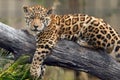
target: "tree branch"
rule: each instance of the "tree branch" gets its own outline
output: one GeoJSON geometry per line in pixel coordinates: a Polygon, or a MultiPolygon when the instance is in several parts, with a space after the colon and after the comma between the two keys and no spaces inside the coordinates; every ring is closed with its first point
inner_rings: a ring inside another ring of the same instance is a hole
{"type": "MultiPolygon", "coordinates": [[[[115,61],[111,56],[107,55],[107,53],[102,50],[94,50],[79,46],[79,45],[71,41],[70,41],[63,40],[59,41],[55,48],[52,51],[52,55],[49,56],[45,61],[45,63],[46,65],[57,66],[63,67],[75,70],[81,70],[94,75],[98,77],[103,80],[120,80],[120,74],[119,76],[120,70],[120,64],[115,61]]],[[[28,31],[22,30],[17,30],[2,23],[0,23],[0,47],[1,47],[10,51],[14,53],[16,60],[20,55],[25,54],[27,54],[32,56],[35,50],[35,41],[34,37],[27,32],[28,31]]]]}

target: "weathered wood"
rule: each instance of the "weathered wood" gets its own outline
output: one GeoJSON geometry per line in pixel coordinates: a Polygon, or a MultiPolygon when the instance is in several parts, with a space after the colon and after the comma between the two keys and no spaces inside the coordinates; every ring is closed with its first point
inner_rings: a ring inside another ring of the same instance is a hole
{"type": "Polygon", "coordinates": [[[35,47],[35,42],[34,37],[27,32],[28,31],[22,30],[18,30],[8,26],[9,25],[6,25],[2,23],[0,23],[0,47],[1,47],[8,50],[9,51],[13,52],[15,56],[15,58],[18,58],[21,54],[25,53],[28,54],[26,53],[30,54],[34,53],[35,47]]]}
{"type": "MultiPolygon", "coordinates": [[[[46,65],[57,66],[63,67],[75,70],[81,70],[87,72],[96,76],[103,80],[120,80],[120,74],[119,76],[120,70],[120,64],[115,61],[111,56],[107,55],[107,53],[102,50],[94,50],[79,46],[79,45],[73,42],[64,40],[60,40],[62,41],[59,41],[55,48],[52,51],[52,55],[49,56],[45,61],[45,63],[46,65]]],[[[34,37],[27,32],[28,31],[21,30],[17,30],[2,23],[0,23],[0,47],[4,48],[14,53],[16,60],[20,55],[24,54],[33,55],[33,54],[35,50],[35,42],[34,37]]]]}

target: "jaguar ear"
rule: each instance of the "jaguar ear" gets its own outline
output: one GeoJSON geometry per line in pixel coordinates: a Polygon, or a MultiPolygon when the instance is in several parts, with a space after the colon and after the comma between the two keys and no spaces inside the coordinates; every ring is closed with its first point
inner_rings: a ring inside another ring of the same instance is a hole
{"type": "Polygon", "coordinates": [[[23,9],[26,14],[28,11],[28,6],[23,6],[23,9]]]}
{"type": "Polygon", "coordinates": [[[49,15],[53,13],[53,9],[49,9],[47,12],[48,16],[49,15]]]}

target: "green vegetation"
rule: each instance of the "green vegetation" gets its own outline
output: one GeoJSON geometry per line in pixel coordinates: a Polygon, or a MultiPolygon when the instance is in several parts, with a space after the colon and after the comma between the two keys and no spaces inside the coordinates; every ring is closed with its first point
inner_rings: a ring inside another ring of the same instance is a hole
{"type": "MultiPolygon", "coordinates": [[[[30,58],[28,55],[24,55],[20,57],[20,58],[15,61],[14,61],[12,57],[13,57],[12,53],[10,53],[10,52],[3,49],[0,49],[0,80],[31,80],[30,75],[29,69],[30,65],[29,63],[28,65],[26,61],[30,58]]],[[[65,69],[64,69],[57,67],[47,66],[45,75],[43,80],[74,80],[74,75],[73,71],[65,69]]]]}
{"type": "MultiPolygon", "coordinates": [[[[9,59],[5,59],[5,55],[3,59],[1,55],[2,60],[0,60],[0,61],[4,61],[1,63],[0,69],[0,73],[1,71],[0,76],[0,80],[31,80],[27,78],[30,78],[29,73],[30,75],[29,70],[29,64],[26,64],[26,61],[31,57],[24,55],[22,56],[17,60],[14,62],[13,60],[9,59]]],[[[1,48],[0,53],[1,51],[3,55],[4,52],[4,54],[8,54],[8,52],[2,49],[1,48]]]]}

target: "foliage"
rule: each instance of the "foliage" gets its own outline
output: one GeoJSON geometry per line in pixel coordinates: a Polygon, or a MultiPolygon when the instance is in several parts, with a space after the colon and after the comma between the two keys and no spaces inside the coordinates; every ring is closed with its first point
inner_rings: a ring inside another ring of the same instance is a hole
{"type": "MultiPolygon", "coordinates": [[[[26,61],[29,60],[27,59],[31,57],[24,55],[22,56],[17,60],[14,62],[14,61],[10,59],[6,59],[5,60],[5,55],[3,59],[2,57],[4,56],[1,56],[2,60],[1,61],[5,62],[2,64],[1,62],[0,70],[1,74],[0,72],[0,80],[30,80],[29,77],[30,79],[29,73],[30,75],[29,70],[29,64],[26,64],[26,61]]],[[[4,55],[8,53],[8,52],[2,49],[0,51],[0,55],[2,53],[3,54],[4,52],[4,55]]],[[[7,58],[8,56],[9,55],[6,56],[7,58]]]]}

